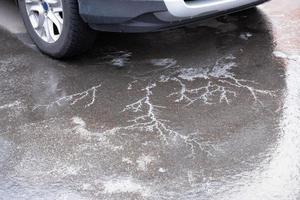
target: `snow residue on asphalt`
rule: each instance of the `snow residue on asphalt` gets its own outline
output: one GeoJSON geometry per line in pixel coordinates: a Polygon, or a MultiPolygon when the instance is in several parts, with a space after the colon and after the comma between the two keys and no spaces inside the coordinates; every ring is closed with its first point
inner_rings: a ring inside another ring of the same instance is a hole
{"type": "Polygon", "coordinates": [[[111,144],[108,139],[107,134],[111,135],[118,131],[119,129],[120,128],[115,128],[107,131],[95,132],[88,130],[86,123],[83,119],[77,116],[76,116],[71,119],[73,124],[75,125],[72,129],[72,130],[74,133],[79,135],[84,139],[88,140],[95,139],[99,142],[101,142],[102,147],[111,149],[109,150],[112,151],[118,151],[123,149],[123,147],[122,145],[118,146],[111,144]]]}
{"type": "Polygon", "coordinates": [[[155,159],[153,156],[147,155],[143,155],[139,157],[136,162],[137,164],[137,166],[138,170],[145,171],[146,171],[148,167],[155,159]]]}
{"type": "Polygon", "coordinates": [[[79,117],[73,117],[72,119],[74,124],[78,125],[80,127],[86,127],[86,124],[84,120],[83,122],[83,119],[79,117]]]}
{"type": "Polygon", "coordinates": [[[130,165],[134,163],[133,162],[129,157],[123,157],[122,160],[122,162],[130,165]]]}
{"type": "Polygon", "coordinates": [[[142,196],[148,196],[149,194],[149,189],[144,186],[133,179],[134,178],[128,177],[119,177],[121,178],[117,178],[109,180],[103,183],[104,191],[104,193],[109,194],[128,193],[136,193],[141,195],[142,196]]]}
{"type": "Polygon", "coordinates": [[[88,140],[92,138],[93,137],[97,137],[99,141],[105,142],[105,136],[102,134],[97,132],[93,132],[89,130],[88,129],[85,121],[81,118],[77,116],[76,116],[72,118],[72,122],[75,126],[74,125],[73,131],[77,134],[78,134],[84,138],[84,139],[88,139],[88,140]]]}
{"type": "MultiPolygon", "coordinates": [[[[73,117],[72,120],[73,124],[75,124],[75,127],[73,128],[75,132],[79,134],[83,137],[87,139],[90,139],[91,136],[96,134],[91,132],[92,131],[87,130],[86,124],[84,120],[79,117],[75,116],[77,117],[73,117]]],[[[97,133],[96,135],[98,135],[97,133]]]]}
{"type": "Polygon", "coordinates": [[[73,176],[77,175],[80,172],[81,168],[80,166],[67,165],[63,164],[57,164],[54,168],[52,172],[53,173],[54,173],[62,177],[62,178],[68,176],[73,176]]]}

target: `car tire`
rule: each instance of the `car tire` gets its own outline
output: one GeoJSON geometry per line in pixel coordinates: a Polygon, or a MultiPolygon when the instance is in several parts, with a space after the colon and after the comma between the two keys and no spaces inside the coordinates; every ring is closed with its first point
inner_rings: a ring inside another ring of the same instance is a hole
{"type": "Polygon", "coordinates": [[[30,36],[39,49],[44,53],[54,58],[60,59],[74,56],[83,53],[89,49],[95,41],[96,35],[94,31],[83,21],[79,14],[78,4],[77,0],[18,0],[19,9],[27,30],[30,36]]]}

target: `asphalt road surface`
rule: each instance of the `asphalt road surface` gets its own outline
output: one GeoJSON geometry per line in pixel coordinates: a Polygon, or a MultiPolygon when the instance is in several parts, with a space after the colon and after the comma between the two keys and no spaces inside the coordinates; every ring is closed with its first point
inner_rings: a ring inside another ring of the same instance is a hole
{"type": "Polygon", "coordinates": [[[188,26],[184,28],[159,33],[139,34],[122,34],[100,33],[97,43],[91,53],[66,61],[53,60],[37,52],[26,35],[16,9],[9,0],[0,0],[0,102],[0,199],[9,200],[63,200],[235,200],[300,200],[300,0],[274,0],[256,9],[188,26]]]}

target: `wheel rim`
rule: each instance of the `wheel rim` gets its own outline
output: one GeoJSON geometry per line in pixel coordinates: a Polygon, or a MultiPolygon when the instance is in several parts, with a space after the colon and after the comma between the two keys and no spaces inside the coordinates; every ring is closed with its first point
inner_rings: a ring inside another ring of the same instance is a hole
{"type": "Polygon", "coordinates": [[[48,43],[53,43],[57,41],[60,37],[62,32],[64,19],[63,21],[64,14],[63,11],[63,6],[61,0],[25,0],[25,3],[28,16],[32,26],[35,31],[40,38],[44,41],[48,43]]]}

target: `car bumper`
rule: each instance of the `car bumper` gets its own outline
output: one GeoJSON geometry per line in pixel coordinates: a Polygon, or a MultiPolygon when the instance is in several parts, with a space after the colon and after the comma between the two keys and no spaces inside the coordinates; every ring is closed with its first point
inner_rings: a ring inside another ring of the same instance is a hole
{"type": "Polygon", "coordinates": [[[188,0],[112,0],[79,0],[79,6],[80,14],[85,21],[94,29],[103,31],[122,32],[143,32],[156,31],[183,25],[183,24],[207,18],[229,13],[252,7],[267,1],[269,0],[188,0]]]}

